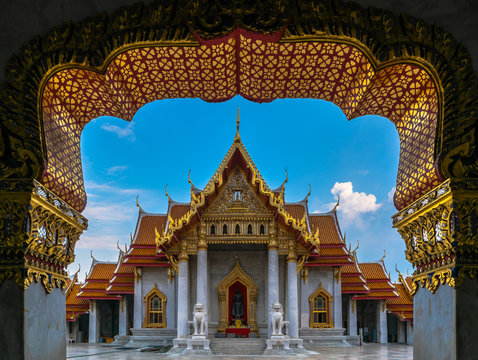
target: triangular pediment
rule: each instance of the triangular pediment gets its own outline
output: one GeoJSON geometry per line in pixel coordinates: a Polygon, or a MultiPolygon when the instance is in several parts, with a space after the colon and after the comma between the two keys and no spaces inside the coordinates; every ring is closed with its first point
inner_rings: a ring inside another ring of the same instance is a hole
{"type": "Polygon", "coordinates": [[[247,213],[254,213],[267,214],[272,213],[261,201],[257,196],[239,168],[236,168],[232,175],[228,180],[221,190],[218,196],[204,212],[204,214],[247,213]]]}

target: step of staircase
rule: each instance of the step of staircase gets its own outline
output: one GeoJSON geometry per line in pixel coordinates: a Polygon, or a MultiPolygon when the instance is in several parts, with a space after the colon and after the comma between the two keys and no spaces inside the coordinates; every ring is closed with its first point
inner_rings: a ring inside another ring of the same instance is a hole
{"type": "Polygon", "coordinates": [[[265,339],[259,338],[211,338],[210,348],[214,354],[219,355],[262,355],[266,347],[265,339]]]}

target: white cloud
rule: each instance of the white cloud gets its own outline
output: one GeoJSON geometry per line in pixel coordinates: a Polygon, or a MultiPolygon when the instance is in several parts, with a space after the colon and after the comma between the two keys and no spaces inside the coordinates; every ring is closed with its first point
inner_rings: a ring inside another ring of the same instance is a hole
{"type": "Polygon", "coordinates": [[[106,171],[107,175],[113,175],[113,176],[117,175],[122,172],[126,170],[129,167],[126,165],[116,165],[118,166],[113,166],[107,169],[106,171]]]}
{"type": "Polygon", "coordinates": [[[113,222],[121,222],[129,220],[133,217],[136,212],[136,208],[134,203],[118,203],[96,202],[89,202],[86,207],[83,213],[84,216],[91,221],[93,220],[113,222]]]}
{"type": "Polygon", "coordinates": [[[101,128],[106,131],[114,133],[120,138],[127,138],[131,141],[135,141],[135,135],[133,131],[134,125],[133,123],[129,123],[123,128],[113,124],[107,123],[102,125],[101,124],[101,128]]]}
{"type": "Polygon", "coordinates": [[[382,204],[378,203],[375,195],[362,192],[354,192],[352,182],[344,182],[342,183],[336,182],[331,190],[332,194],[340,196],[340,204],[338,210],[342,213],[344,221],[348,223],[354,223],[359,226],[363,225],[361,215],[365,213],[374,212],[380,208],[382,204]]]}
{"type": "Polygon", "coordinates": [[[388,202],[392,202],[393,204],[393,199],[396,189],[395,185],[387,194],[387,198],[388,202]]]}
{"type": "Polygon", "coordinates": [[[91,190],[96,190],[100,192],[104,192],[124,195],[128,195],[128,194],[132,195],[141,193],[142,191],[138,189],[134,189],[122,188],[112,185],[106,183],[100,184],[93,181],[87,181],[85,186],[88,191],[91,190]]]}
{"type": "Polygon", "coordinates": [[[106,234],[94,234],[87,232],[82,235],[76,244],[75,248],[78,249],[98,250],[102,249],[111,250],[117,250],[116,244],[120,237],[114,235],[106,234]]]}

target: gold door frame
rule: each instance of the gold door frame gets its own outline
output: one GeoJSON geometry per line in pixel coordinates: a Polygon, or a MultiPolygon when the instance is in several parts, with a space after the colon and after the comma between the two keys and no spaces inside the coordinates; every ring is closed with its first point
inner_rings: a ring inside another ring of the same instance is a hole
{"type": "Polygon", "coordinates": [[[220,309],[219,317],[220,317],[217,329],[217,333],[225,333],[226,328],[228,323],[227,318],[228,314],[229,302],[228,290],[231,285],[238,281],[245,285],[247,289],[247,302],[248,320],[251,333],[258,334],[257,315],[256,311],[257,305],[257,301],[258,287],[254,281],[241,267],[238,259],[236,257],[236,264],[232,271],[224,277],[224,279],[216,286],[219,300],[219,311],[220,309]]]}

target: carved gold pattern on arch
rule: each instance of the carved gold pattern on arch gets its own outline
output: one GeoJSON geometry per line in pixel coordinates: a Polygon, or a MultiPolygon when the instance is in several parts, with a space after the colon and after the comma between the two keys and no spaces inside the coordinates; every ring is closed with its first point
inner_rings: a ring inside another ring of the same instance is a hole
{"type": "Polygon", "coordinates": [[[111,59],[103,74],[91,68],[78,68],[64,69],[52,74],[44,84],[41,104],[48,161],[42,182],[80,210],[85,206],[86,196],[84,190],[80,153],[80,139],[83,128],[91,120],[102,115],[114,116],[130,121],[141,106],[154,100],[170,98],[200,98],[210,101],[223,101],[239,94],[254,101],[267,102],[279,98],[313,98],[331,101],[340,106],[349,119],[368,114],[377,114],[387,117],[395,124],[400,138],[401,150],[397,181],[395,203],[401,208],[441,182],[434,163],[435,157],[434,149],[436,129],[439,113],[440,90],[424,63],[411,59],[375,66],[376,60],[363,53],[353,41],[345,43],[308,38],[306,42],[272,42],[266,39],[259,39],[244,31],[239,31],[213,44],[182,44],[178,46],[147,46],[125,50],[111,59]]]}
{"type": "Polygon", "coordinates": [[[216,286],[219,300],[219,323],[217,329],[217,333],[225,333],[228,322],[229,296],[229,287],[238,281],[247,287],[247,307],[248,321],[251,333],[258,334],[257,313],[257,305],[258,287],[254,281],[241,267],[238,259],[236,259],[235,265],[231,272],[216,286]]]}

